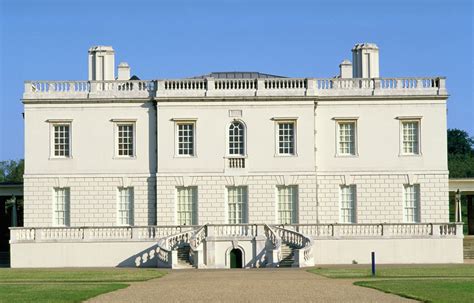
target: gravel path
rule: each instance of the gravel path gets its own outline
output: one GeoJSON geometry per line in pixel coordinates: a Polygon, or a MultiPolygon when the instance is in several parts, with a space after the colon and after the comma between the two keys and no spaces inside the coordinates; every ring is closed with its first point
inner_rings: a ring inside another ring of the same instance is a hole
{"type": "Polygon", "coordinates": [[[170,271],[165,277],[144,282],[134,283],[128,288],[95,297],[87,302],[223,302],[370,302],[416,302],[393,295],[370,289],[351,285],[355,280],[341,279],[330,279],[298,269],[264,269],[244,270],[178,270],[170,271]]]}

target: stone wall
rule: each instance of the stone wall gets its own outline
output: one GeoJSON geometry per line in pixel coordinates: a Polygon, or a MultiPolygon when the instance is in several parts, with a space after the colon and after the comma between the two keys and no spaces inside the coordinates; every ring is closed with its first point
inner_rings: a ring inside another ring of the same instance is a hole
{"type": "Polygon", "coordinates": [[[24,183],[24,223],[26,227],[47,227],[53,225],[53,193],[54,187],[70,187],[70,226],[117,226],[117,187],[134,187],[134,214],[133,223],[140,226],[156,224],[156,218],[155,177],[145,176],[147,175],[122,177],[94,175],[90,176],[25,176],[24,183]]]}

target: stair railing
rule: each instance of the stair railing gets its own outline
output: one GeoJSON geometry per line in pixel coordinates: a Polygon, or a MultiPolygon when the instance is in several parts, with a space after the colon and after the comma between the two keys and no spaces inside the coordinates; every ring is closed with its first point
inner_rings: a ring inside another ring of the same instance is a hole
{"type": "Polygon", "coordinates": [[[282,241],[296,247],[295,254],[295,265],[299,267],[305,267],[314,265],[314,260],[312,248],[314,243],[312,238],[293,230],[287,229],[283,226],[273,226],[273,228],[282,241]]]}
{"type": "Polygon", "coordinates": [[[268,240],[269,244],[270,242],[270,247],[266,249],[267,253],[267,266],[274,267],[278,266],[278,265],[282,258],[281,253],[281,239],[275,232],[271,227],[266,224],[264,224],[264,229],[265,235],[268,240]]]}
{"type": "Polygon", "coordinates": [[[199,229],[194,228],[189,230],[168,236],[159,240],[158,239],[156,251],[158,256],[158,260],[160,267],[166,267],[173,268],[176,264],[177,260],[177,256],[175,257],[172,255],[177,253],[173,252],[176,248],[183,244],[191,244],[191,239],[196,232],[203,227],[197,228],[199,229]]]}

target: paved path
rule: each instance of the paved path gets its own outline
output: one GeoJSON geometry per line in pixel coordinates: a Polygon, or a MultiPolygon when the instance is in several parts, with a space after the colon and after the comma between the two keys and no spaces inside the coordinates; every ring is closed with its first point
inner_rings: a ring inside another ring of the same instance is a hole
{"type": "Polygon", "coordinates": [[[360,302],[415,302],[410,300],[371,289],[356,286],[352,285],[353,280],[341,279],[330,279],[298,269],[262,269],[244,270],[178,270],[170,271],[165,277],[144,282],[134,283],[128,288],[102,295],[92,299],[87,302],[228,302],[360,302]]]}

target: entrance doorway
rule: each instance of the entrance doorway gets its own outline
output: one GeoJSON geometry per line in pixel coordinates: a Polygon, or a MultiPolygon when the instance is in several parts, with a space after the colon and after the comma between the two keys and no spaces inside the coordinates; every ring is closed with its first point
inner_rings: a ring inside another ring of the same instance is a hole
{"type": "Polygon", "coordinates": [[[241,268],[243,267],[242,256],[242,251],[239,249],[232,249],[230,252],[230,268],[241,268]]]}

